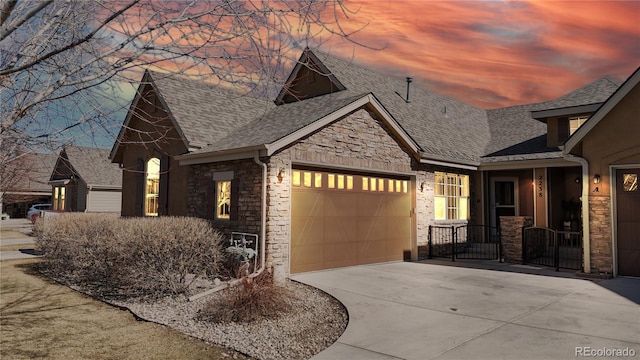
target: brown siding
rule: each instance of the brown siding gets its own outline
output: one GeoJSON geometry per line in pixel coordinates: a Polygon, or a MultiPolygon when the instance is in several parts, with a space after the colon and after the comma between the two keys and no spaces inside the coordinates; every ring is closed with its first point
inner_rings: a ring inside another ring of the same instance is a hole
{"type": "MultiPolygon", "coordinates": [[[[121,144],[115,157],[116,161],[121,161],[123,165],[122,200],[122,216],[141,216],[139,201],[140,193],[136,179],[138,158],[145,162],[152,157],[162,158],[163,155],[173,156],[183,154],[187,151],[183,141],[165,111],[155,105],[159,103],[153,94],[147,96],[149,101],[140,101],[137,113],[145,116],[145,121],[138,117],[133,117],[129,125],[130,129],[126,130],[123,144],[121,144]]],[[[169,165],[167,210],[168,215],[186,216],[186,202],[187,178],[189,174],[189,166],[179,166],[177,160],[170,158],[169,165]]]]}
{"type": "Polygon", "coordinates": [[[634,164],[640,164],[640,108],[638,104],[640,100],[640,85],[636,85],[625,98],[620,101],[582,140],[581,154],[576,150],[576,154],[581,155],[589,162],[589,190],[590,222],[589,227],[591,236],[592,268],[597,271],[612,272],[613,262],[611,247],[612,239],[611,227],[613,223],[611,217],[610,180],[609,171],[611,165],[634,164]],[[601,175],[601,184],[593,184],[594,174],[601,175]]]}

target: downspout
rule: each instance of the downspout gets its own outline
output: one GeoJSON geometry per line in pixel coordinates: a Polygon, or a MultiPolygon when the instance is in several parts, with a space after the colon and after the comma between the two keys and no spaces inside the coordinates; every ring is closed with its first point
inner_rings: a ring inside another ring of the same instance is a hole
{"type": "Polygon", "coordinates": [[[586,274],[591,272],[590,257],[590,242],[589,219],[589,176],[588,161],[584,158],[564,153],[563,158],[569,161],[580,163],[582,166],[582,218],[583,246],[583,252],[584,266],[583,270],[586,274]]]}
{"type": "Polygon", "coordinates": [[[267,196],[267,165],[259,159],[259,152],[260,151],[256,150],[254,156],[254,160],[258,165],[262,166],[262,198],[261,221],[260,248],[261,250],[261,264],[259,269],[253,273],[248,276],[252,278],[260,275],[264,271],[266,262],[266,224],[267,196]]]}
{"type": "MultiPolygon", "coordinates": [[[[266,258],[266,213],[267,201],[266,197],[267,193],[267,165],[259,160],[259,151],[256,151],[254,155],[254,160],[258,165],[262,166],[262,204],[261,223],[260,246],[260,250],[261,264],[259,269],[248,275],[249,278],[254,278],[261,274],[265,270],[266,258]]],[[[242,283],[242,279],[236,279],[222,284],[214,288],[192,296],[188,298],[189,301],[193,301],[210,294],[229,288],[234,287],[242,283]]]]}

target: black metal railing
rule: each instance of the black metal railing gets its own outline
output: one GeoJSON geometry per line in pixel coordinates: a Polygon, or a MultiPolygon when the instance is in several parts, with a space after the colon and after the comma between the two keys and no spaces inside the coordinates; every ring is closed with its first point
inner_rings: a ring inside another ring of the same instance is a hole
{"type": "Polygon", "coordinates": [[[561,231],[543,227],[530,227],[522,229],[522,234],[523,243],[522,250],[522,260],[523,264],[533,264],[545,266],[554,267],[558,272],[560,268],[580,270],[582,267],[582,236],[581,232],[561,231]]]}
{"type": "Polygon", "coordinates": [[[502,261],[502,247],[500,234],[497,228],[483,225],[464,225],[460,226],[429,226],[428,249],[428,258],[450,258],[453,262],[457,259],[475,259],[498,260],[502,261]]]}

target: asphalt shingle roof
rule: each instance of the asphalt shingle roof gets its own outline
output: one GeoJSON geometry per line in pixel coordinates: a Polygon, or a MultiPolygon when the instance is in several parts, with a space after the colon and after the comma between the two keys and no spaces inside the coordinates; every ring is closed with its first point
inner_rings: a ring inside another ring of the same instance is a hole
{"type": "Polygon", "coordinates": [[[473,163],[562,156],[558,148],[547,148],[545,138],[546,124],[532,118],[531,111],[536,111],[602,103],[619,87],[617,83],[608,78],[599,79],[554,100],[490,110],[483,110],[411,84],[409,104],[405,100],[407,85],[406,80],[383,75],[358,65],[315,50],[313,53],[346,89],[329,94],[277,106],[270,102],[199,81],[149,72],[155,86],[190,145],[200,147],[195,153],[213,152],[245,148],[269,144],[296,131],[370,93],[374,95],[398,123],[417,144],[423,152],[422,156],[462,163],[473,163]]]}
{"type": "Polygon", "coordinates": [[[409,103],[405,102],[407,87],[406,80],[383,75],[358,65],[321,52],[313,52],[346,88],[346,92],[357,93],[371,92],[405,130],[418,144],[426,154],[445,157],[454,161],[470,162],[478,162],[489,138],[489,129],[485,110],[477,108],[459,101],[421,88],[414,83],[411,84],[409,103]]]}
{"type": "Polygon", "coordinates": [[[602,103],[606,101],[612,93],[616,91],[620,85],[619,83],[607,77],[604,77],[587,84],[556,99],[535,104],[531,111],[537,111],[570,107],[602,103]]]}
{"type": "Polygon", "coordinates": [[[2,176],[12,177],[11,179],[7,178],[2,181],[3,186],[9,186],[1,191],[10,192],[51,192],[51,186],[48,184],[49,178],[55,166],[57,158],[57,154],[49,153],[27,153],[7,165],[7,168],[3,171],[2,176]]]}
{"type": "Polygon", "coordinates": [[[336,111],[368,94],[355,94],[343,92],[340,92],[282,105],[277,107],[230,133],[214,145],[206,147],[193,153],[203,153],[213,151],[222,151],[237,148],[242,148],[272,143],[336,111]]]}
{"type": "Polygon", "coordinates": [[[215,143],[232,131],[270,110],[275,106],[272,102],[256,98],[201,81],[175,76],[169,76],[156,72],[148,71],[160,96],[165,102],[184,135],[190,146],[201,147],[215,143]]]}
{"type": "Polygon", "coordinates": [[[117,164],[112,163],[109,159],[110,149],[100,149],[87,147],[67,146],[62,151],[66,153],[69,162],[78,175],[87,185],[121,187],[122,181],[122,171],[117,164]]]}

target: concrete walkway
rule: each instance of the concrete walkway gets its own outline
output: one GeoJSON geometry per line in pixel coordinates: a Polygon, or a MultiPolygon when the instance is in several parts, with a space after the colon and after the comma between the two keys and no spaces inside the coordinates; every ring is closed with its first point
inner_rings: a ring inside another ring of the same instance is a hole
{"type": "Polygon", "coordinates": [[[398,262],[345,268],[294,275],[293,279],[321,289],[335,297],[345,305],[349,313],[349,323],[346,330],[336,343],[317,355],[314,359],[575,359],[577,352],[588,353],[605,349],[619,349],[634,353],[636,359],[640,357],[640,279],[622,278],[594,281],[573,278],[545,276],[499,271],[427,264],[398,262]]]}
{"type": "Polygon", "coordinates": [[[0,251],[0,261],[5,260],[31,258],[39,256],[34,252],[35,238],[26,235],[31,232],[32,224],[27,219],[12,219],[8,220],[1,220],[0,225],[1,229],[0,234],[0,246],[24,245],[24,249],[21,246],[20,250],[4,251],[0,251]]]}

